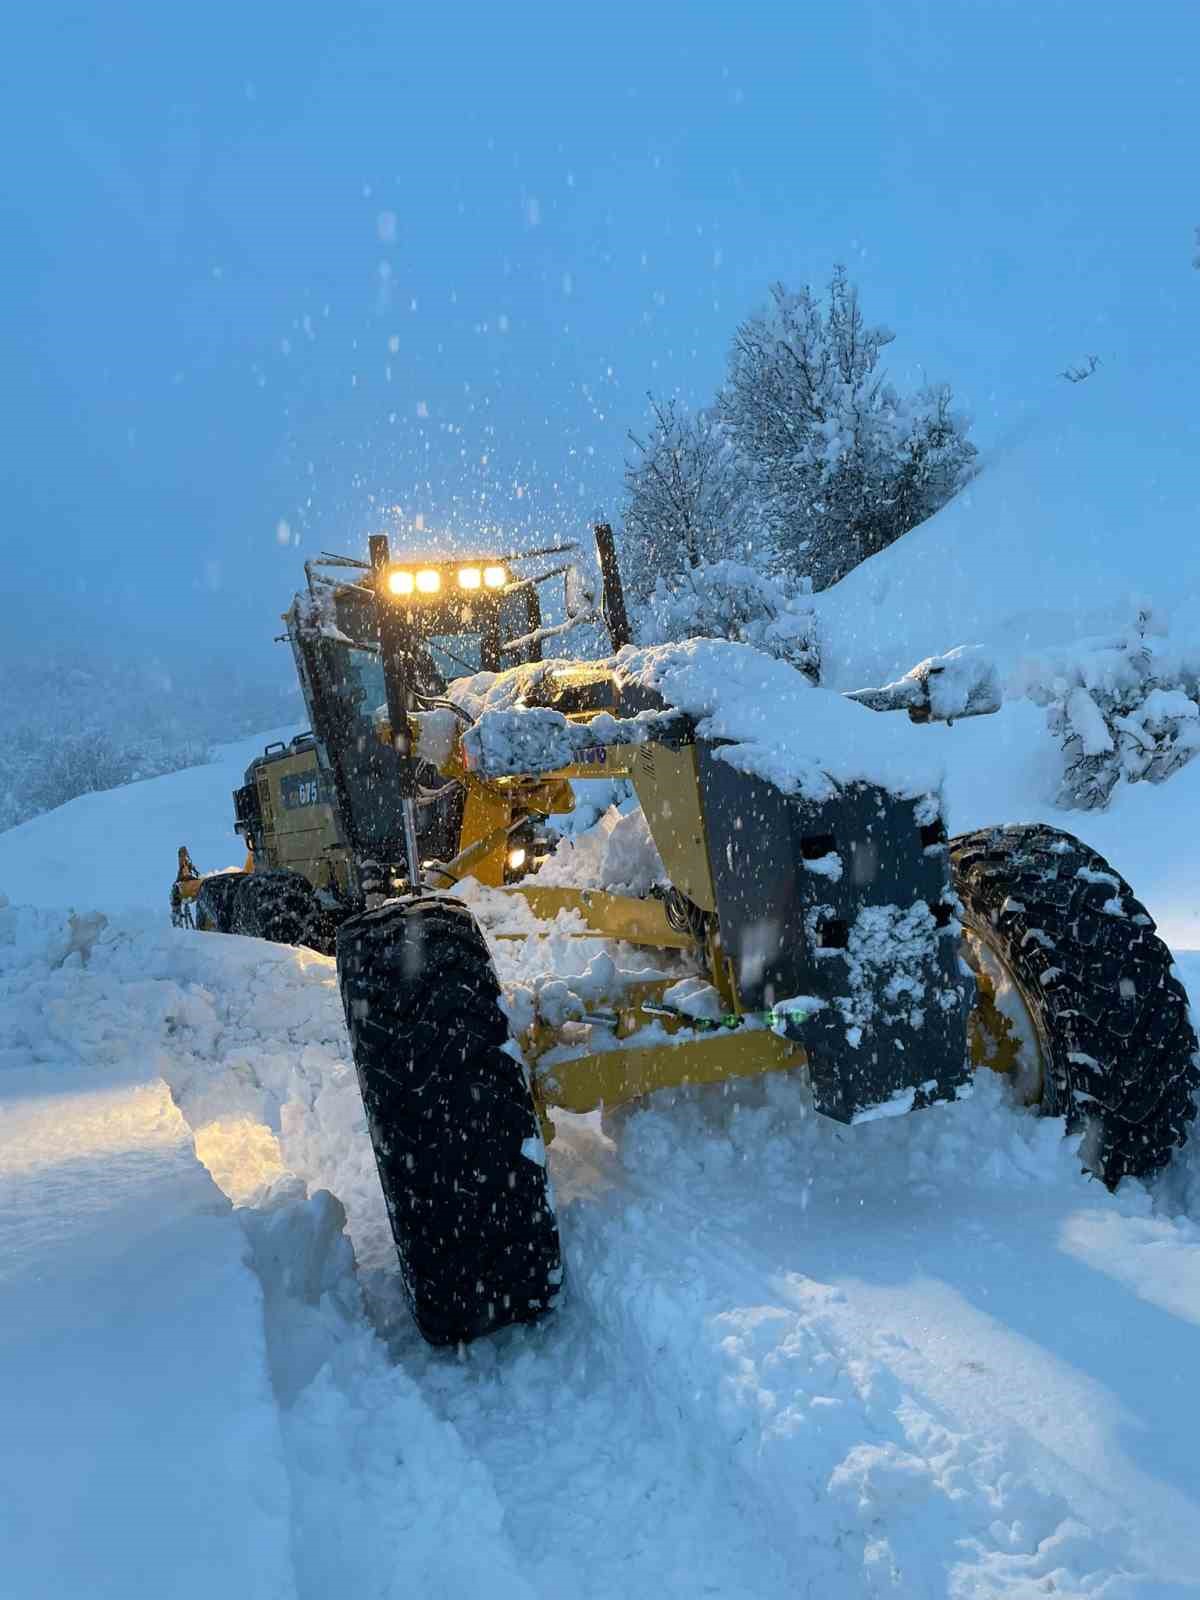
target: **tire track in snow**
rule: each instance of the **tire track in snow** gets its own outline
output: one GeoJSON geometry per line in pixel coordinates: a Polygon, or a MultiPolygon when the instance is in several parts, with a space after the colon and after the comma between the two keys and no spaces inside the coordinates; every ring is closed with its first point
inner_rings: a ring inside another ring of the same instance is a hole
{"type": "Polygon", "coordinates": [[[640,1346],[613,1341],[582,1296],[573,1293],[553,1319],[537,1330],[515,1330],[474,1346],[458,1362],[428,1352],[406,1331],[403,1358],[440,1411],[487,1466],[497,1493],[506,1504],[506,1523],[517,1547],[528,1553],[526,1570],[541,1595],[594,1597],[721,1596],[725,1600],[766,1600],[795,1594],[794,1574],[763,1521],[757,1488],[738,1471],[726,1450],[714,1449],[715,1433],[700,1429],[655,1368],[643,1366],[640,1346]]]}
{"type": "MultiPolygon", "coordinates": [[[[580,1297],[540,1330],[513,1330],[475,1346],[461,1359],[431,1352],[417,1338],[397,1300],[394,1256],[329,962],[249,941],[201,940],[190,982],[172,1005],[169,1051],[161,1066],[210,1161],[230,1161],[224,1181],[234,1181],[239,1154],[262,1155],[245,1124],[271,1127],[284,1165],[313,1189],[327,1186],[346,1202],[376,1320],[389,1331],[397,1364],[387,1378],[364,1352],[365,1324],[343,1330],[353,1358],[341,1352],[294,1404],[300,1420],[317,1408],[357,1418],[354,1456],[368,1496],[377,1496],[384,1442],[371,1460],[371,1438],[387,1439],[391,1414],[439,1426],[456,1443],[441,1450],[486,1480],[487,1526],[533,1595],[728,1597],[732,1600],[768,1600],[795,1593],[793,1575],[774,1549],[760,1513],[757,1492],[703,1436],[640,1360],[640,1351],[611,1345],[580,1297]],[[366,1405],[365,1396],[390,1390],[390,1403],[366,1405]]],[[[303,1507],[321,1502],[312,1485],[345,1474],[348,1452],[341,1429],[329,1433],[334,1470],[314,1478],[307,1422],[293,1420],[285,1433],[295,1447],[296,1495],[303,1507]]],[[[329,1562],[314,1559],[307,1512],[298,1525],[298,1570],[306,1575],[312,1600],[332,1578],[329,1562]]],[[[389,1547],[394,1511],[366,1545],[389,1547]]],[[[329,1527],[324,1538],[340,1549],[345,1536],[329,1527]]]]}
{"type": "MultiPolygon", "coordinates": [[[[16,972],[0,1027],[0,1065],[27,1059],[51,1096],[61,1075],[90,1102],[111,1091],[120,1103],[149,1083],[178,1123],[159,1073],[193,1129],[215,1112],[227,1119],[210,1142],[227,1179],[244,1158],[252,1172],[279,1179],[261,1203],[203,1223],[233,1227],[246,1304],[223,1293],[205,1304],[170,1281],[189,1281],[186,1254],[158,1271],[167,1299],[127,1318],[112,1316],[114,1358],[142,1368],[157,1321],[189,1316],[180,1351],[159,1351],[147,1370],[155,1416],[121,1413],[121,1427],[152,1440],[217,1427],[245,1389],[262,1388],[261,1418],[233,1414],[194,1490],[215,1515],[190,1542],[171,1523],[188,1512],[189,1458],[163,1459],[158,1475],[172,1504],[158,1527],[136,1533],[137,1506],[121,1503],[121,1474],[138,1483],[129,1462],[115,1462],[113,1526],[132,1555],[154,1565],[164,1528],[187,1547],[173,1560],[185,1589],[246,1551],[246,1582],[257,1593],[285,1593],[272,1570],[273,1542],[281,1546],[287,1593],[303,1600],[335,1600],[345,1594],[449,1600],[486,1592],[500,1600],[537,1600],[504,1529],[504,1513],[485,1470],[425,1401],[411,1377],[394,1365],[363,1312],[340,1205],[328,1195],[305,1198],[304,1186],[267,1158],[283,1104],[270,1086],[302,1062],[301,1091],[320,1100],[330,1056],[329,972],[281,948],[181,935],[127,919],[110,927],[91,952],[87,971],[31,962],[16,972]],[[237,1340],[220,1386],[155,1394],[189,1358],[186,1340],[195,1344],[191,1375],[203,1384],[216,1352],[237,1340]],[[235,1501],[221,1526],[215,1510],[225,1480],[247,1484],[240,1516],[235,1501]],[[210,1555],[205,1546],[221,1534],[227,1545],[210,1555]],[[246,1266],[258,1273],[261,1301],[246,1266]],[[281,1506],[272,1526],[273,1494],[281,1506]]],[[[119,1261],[136,1238],[171,1219],[139,1216],[128,1241],[118,1229],[104,1248],[119,1261]]],[[[181,1122],[188,1171],[220,1207],[220,1197],[195,1160],[181,1122]]],[[[128,1160],[106,1175],[99,1159],[94,1183],[100,1193],[127,1179],[128,1160]]],[[[78,1410],[86,1420],[104,1397],[99,1373],[78,1410]]],[[[105,1432],[81,1439],[84,1464],[107,1446],[105,1432]]],[[[60,918],[44,917],[55,960],[60,918]]],[[[166,1192],[155,1202],[167,1210],[179,1197],[166,1192]]]]}

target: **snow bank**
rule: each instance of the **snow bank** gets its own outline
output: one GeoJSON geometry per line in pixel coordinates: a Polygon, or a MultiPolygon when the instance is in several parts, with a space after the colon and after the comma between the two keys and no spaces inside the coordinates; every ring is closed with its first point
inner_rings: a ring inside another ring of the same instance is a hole
{"type": "Polygon", "coordinates": [[[58,918],[0,909],[0,1479],[0,1587],[11,1596],[169,1596],[209,1600],[215,1593],[278,1600],[294,1595],[289,1488],[265,1352],[261,1294],[242,1229],[194,1152],[191,1135],[154,1068],[155,1041],[171,1008],[150,1006],[133,968],[119,978],[101,970],[130,937],[124,929],[101,929],[81,946],[58,918]]]}
{"type": "Polygon", "coordinates": [[[319,1170],[349,1197],[368,1263],[373,1234],[386,1243],[386,1282],[395,1296],[395,1262],[330,962],[277,946],[174,930],[141,917],[92,921],[82,942],[59,914],[0,907],[0,1542],[0,1592],[25,1600],[159,1599],[327,1600],[348,1593],[534,1600],[489,1471],[392,1358],[365,1318],[343,1204],[317,1180],[319,1170]],[[245,1203],[236,1212],[196,1158],[195,1142],[245,1203]]]}

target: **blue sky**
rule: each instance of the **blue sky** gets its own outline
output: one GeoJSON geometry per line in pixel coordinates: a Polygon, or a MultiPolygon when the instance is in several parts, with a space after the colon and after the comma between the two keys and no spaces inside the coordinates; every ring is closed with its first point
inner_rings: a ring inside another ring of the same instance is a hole
{"type": "Polygon", "coordinates": [[[361,549],[370,530],[425,527],[467,544],[578,531],[597,514],[618,514],[621,466],[649,389],[707,402],[720,378],[731,331],[774,281],[822,281],[840,259],[862,286],[867,313],[898,331],[888,362],[895,379],[948,378],[986,444],[1003,438],[1085,352],[1115,359],[1197,287],[1189,266],[1200,209],[1200,8],[1190,0],[1137,4],[863,0],[823,3],[388,6],[367,3],[175,6],[111,3],[25,7],[6,27],[0,119],[7,154],[1,178],[0,333],[10,404],[4,430],[3,573],[10,614],[36,635],[94,625],[124,648],[169,638],[264,650],[307,553],[361,549]]]}

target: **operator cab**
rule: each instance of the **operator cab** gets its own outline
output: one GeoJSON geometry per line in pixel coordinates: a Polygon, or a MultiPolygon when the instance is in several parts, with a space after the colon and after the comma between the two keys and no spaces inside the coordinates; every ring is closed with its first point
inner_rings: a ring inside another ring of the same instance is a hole
{"type": "MultiPolygon", "coordinates": [[[[307,592],[297,596],[284,618],[315,740],[316,760],[334,797],[341,853],[356,865],[360,893],[377,886],[393,892],[406,863],[401,806],[402,758],[376,737],[376,715],[387,704],[378,612],[382,602],[404,618],[408,671],[416,705],[441,701],[452,680],[541,658],[542,618],[539,587],[545,580],[575,570],[565,566],[530,573],[532,561],[574,549],[572,545],[510,557],[434,558],[389,561],[381,580],[367,562],[328,555],[306,563],[307,592]]],[[[464,799],[461,784],[443,779],[431,766],[417,770],[416,818],[421,859],[448,860],[456,853],[464,799]]],[[[563,596],[568,619],[572,611],[569,585],[563,596]]]]}

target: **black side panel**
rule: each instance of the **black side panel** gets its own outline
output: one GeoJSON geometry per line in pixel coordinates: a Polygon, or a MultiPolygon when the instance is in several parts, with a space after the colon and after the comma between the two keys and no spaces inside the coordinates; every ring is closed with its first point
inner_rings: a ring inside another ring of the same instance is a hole
{"type": "Polygon", "coordinates": [[[808,1051],[816,1108],[844,1122],[882,1105],[899,1110],[953,1096],[967,1077],[965,1020],[972,986],[961,974],[944,831],[930,801],[903,800],[869,784],[850,786],[823,803],[785,795],[771,784],[738,772],[706,741],[698,741],[699,768],[723,950],[731,958],[742,1006],[760,1012],[806,996],[785,1026],[808,1051]]]}

